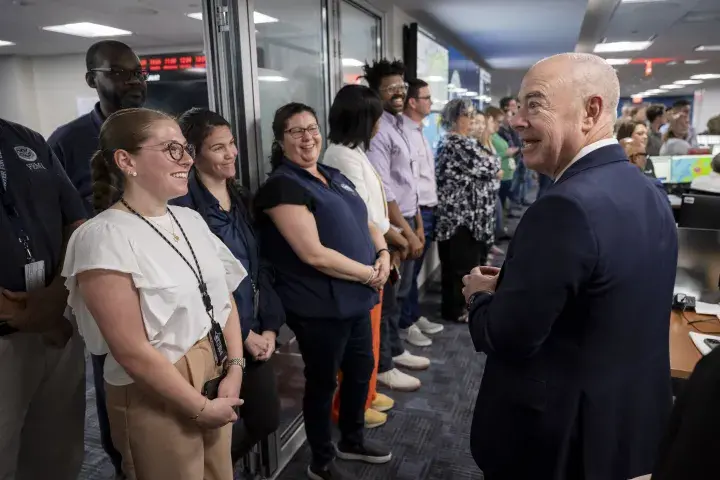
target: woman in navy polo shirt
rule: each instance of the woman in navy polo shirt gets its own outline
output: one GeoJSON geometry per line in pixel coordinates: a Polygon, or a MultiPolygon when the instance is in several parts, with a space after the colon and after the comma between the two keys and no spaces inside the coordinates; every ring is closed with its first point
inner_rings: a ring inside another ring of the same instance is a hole
{"type": "Polygon", "coordinates": [[[276,113],[273,123],[272,173],[255,197],[258,227],[262,240],[261,255],[273,264],[276,274],[275,288],[286,311],[287,323],[294,332],[304,361],[306,382],[303,409],[305,428],[313,457],[307,473],[312,480],[342,479],[347,477],[335,464],[334,459],[359,460],[375,464],[389,462],[391,453],[364,440],[364,410],[369,382],[374,365],[369,312],[378,301],[378,294],[389,274],[390,258],[382,232],[368,222],[367,208],[351,182],[336,169],[318,164],[322,143],[316,114],[311,107],[296,102],[281,107],[276,113]],[[339,426],[342,435],[336,449],[331,440],[331,404],[336,385],[336,375],[341,367],[343,372],[339,426]]]}
{"type": "Polygon", "coordinates": [[[272,287],[270,266],[261,264],[258,244],[243,195],[235,184],[237,149],[230,125],[221,115],[208,110],[195,108],[183,113],[178,122],[188,143],[194,146],[196,154],[194,165],[188,176],[188,194],[172,202],[198,211],[216,236],[220,238],[249,273],[233,294],[239,311],[246,364],[241,397],[244,401],[239,419],[233,427],[232,452],[233,463],[248,453],[256,443],[278,429],[280,408],[274,370],[268,361],[275,349],[277,332],[285,321],[285,316],[280,300],[272,287]]]}

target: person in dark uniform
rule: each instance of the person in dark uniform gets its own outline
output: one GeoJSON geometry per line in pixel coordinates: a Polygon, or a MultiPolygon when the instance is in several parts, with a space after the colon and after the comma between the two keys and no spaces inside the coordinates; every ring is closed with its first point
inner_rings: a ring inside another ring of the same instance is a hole
{"type": "Polygon", "coordinates": [[[552,177],[555,183],[524,215],[511,242],[501,271],[492,267],[478,267],[463,279],[465,297],[469,306],[470,332],[476,351],[485,353],[487,357],[469,436],[472,454],[487,480],[626,480],[650,473],[657,458],[658,447],[672,408],[668,332],[678,253],[676,226],[667,199],[626,157],[613,134],[620,88],[615,70],[603,58],[587,53],[568,53],[541,60],[524,77],[521,88],[521,108],[511,122],[524,141],[523,154],[527,167],[552,177]]]}
{"type": "MultiPolygon", "coordinates": [[[[61,126],[49,137],[48,142],[75,187],[82,197],[89,218],[93,216],[92,197],[91,159],[98,148],[100,130],[105,119],[113,113],[122,109],[142,107],[146,97],[146,84],[147,74],[142,70],[137,56],[127,44],[112,40],[106,40],[93,44],[86,53],[86,72],[85,79],[89,87],[97,91],[99,101],[92,111],[65,125],[61,126]]],[[[107,417],[103,376],[105,356],[92,355],[94,380],[96,392],[96,404],[103,448],[110,458],[120,478],[122,458],[112,444],[107,417]]]]}
{"type": "Polygon", "coordinates": [[[334,464],[335,457],[377,464],[390,461],[391,453],[364,439],[364,412],[369,383],[374,365],[369,312],[378,301],[378,291],[383,288],[390,271],[390,256],[382,232],[369,222],[366,206],[350,181],[336,169],[318,163],[322,142],[316,113],[310,106],[292,102],[276,111],[273,123],[272,173],[255,197],[256,218],[262,243],[261,255],[272,264],[276,272],[275,288],[285,308],[287,324],[295,333],[305,366],[305,387],[303,413],[308,441],[312,451],[312,461],[306,472],[311,480],[350,479],[334,464]],[[340,394],[339,424],[341,439],[336,448],[331,441],[331,404],[336,385],[336,376],[342,367],[343,385],[340,394]]]}
{"type": "Polygon", "coordinates": [[[188,194],[173,201],[176,205],[188,207],[199,212],[214,234],[224,242],[249,274],[234,292],[234,297],[239,310],[246,363],[241,397],[245,402],[233,430],[232,457],[234,463],[248,453],[254,445],[278,429],[280,407],[274,371],[269,361],[275,350],[277,333],[285,321],[285,314],[280,300],[272,285],[272,271],[268,264],[261,262],[258,240],[252,226],[247,204],[248,198],[235,183],[238,150],[229,124],[220,114],[204,109],[194,108],[184,113],[178,121],[186,140],[195,147],[196,157],[188,178],[188,194]]]}
{"type": "Polygon", "coordinates": [[[32,480],[44,478],[75,480],[79,474],[84,455],[85,379],[84,346],[72,322],[64,317],[67,301],[67,291],[59,273],[66,243],[71,232],[87,217],[82,201],[49,147],[40,134],[17,124],[0,119],[0,252],[0,386],[0,479],[32,480]]]}

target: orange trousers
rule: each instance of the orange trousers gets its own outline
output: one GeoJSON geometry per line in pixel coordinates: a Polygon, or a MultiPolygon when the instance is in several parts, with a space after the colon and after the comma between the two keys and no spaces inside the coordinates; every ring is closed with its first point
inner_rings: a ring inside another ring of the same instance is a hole
{"type": "MultiPolygon", "coordinates": [[[[380,352],[380,336],[381,324],[382,302],[382,293],[381,291],[379,303],[371,310],[370,315],[372,334],[372,343],[374,362],[374,367],[369,384],[368,393],[365,406],[365,410],[369,409],[377,394],[376,389],[378,368],[380,352]]],[[[333,422],[337,424],[339,417],[340,401],[339,392],[342,382],[342,372],[338,373],[338,385],[333,400],[331,417],[333,422]]]]}

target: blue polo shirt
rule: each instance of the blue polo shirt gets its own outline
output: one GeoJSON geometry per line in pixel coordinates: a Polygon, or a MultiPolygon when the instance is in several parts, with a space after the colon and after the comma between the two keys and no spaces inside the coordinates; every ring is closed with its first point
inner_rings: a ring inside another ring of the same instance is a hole
{"type": "Polygon", "coordinates": [[[92,111],[58,128],[48,139],[48,143],[66,172],[72,183],[78,191],[84,201],[88,216],[94,216],[92,205],[92,184],[91,161],[92,157],[99,147],[99,136],[101,127],[105,119],[100,108],[99,101],[92,111]]]}
{"type": "Polygon", "coordinates": [[[224,211],[215,197],[210,193],[197,176],[196,171],[192,169],[188,178],[188,193],[184,196],[174,200],[170,203],[196,210],[203,217],[210,229],[230,250],[241,263],[249,274],[240,284],[233,294],[237,306],[241,322],[243,341],[247,338],[250,331],[260,334],[265,331],[278,331],[285,321],[285,314],[280,300],[273,287],[273,269],[265,262],[261,261],[258,242],[250,220],[248,211],[240,197],[231,195],[232,201],[231,212],[224,211]],[[256,289],[258,293],[258,308],[255,312],[254,301],[256,289]]]}
{"type": "Polygon", "coordinates": [[[283,204],[304,205],[310,210],[315,218],[320,241],[323,245],[365,265],[373,265],[375,261],[375,249],[369,232],[366,206],[355,190],[354,185],[336,169],[318,164],[318,170],[328,182],[327,186],[308,172],[288,160],[284,160],[271,174],[268,180],[257,192],[254,202],[258,229],[261,240],[261,255],[273,265],[276,273],[275,288],[287,312],[306,318],[351,318],[368,313],[378,301],[378,295],[371,287],[355,282],[334,278],[303,262],[296,254],[269,217],[264,211],[283,204]]]}
{"type": "Polygon", "coordinates": [[[41,135],[20,125],[0,119],[0,253],[0,287],[13,291],[26,291],[24,267],[28,262],[25,249],[19,240],[19,229],[27,236],[34,261],[44,261],[46,286],[57,274],[63,254],[63,235],[65,227],[86,218],[86,212],[81,199],[50,148],[41,135]]]}

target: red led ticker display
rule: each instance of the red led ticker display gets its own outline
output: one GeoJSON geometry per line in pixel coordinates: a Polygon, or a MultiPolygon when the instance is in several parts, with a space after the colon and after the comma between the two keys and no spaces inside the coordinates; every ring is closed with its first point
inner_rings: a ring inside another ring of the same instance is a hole
{"type": "Polygon", "coordinates": [[[143,58],[140,61],[141,67],[145,70],[152,72],[181,70],[193,68],[203,69],[207,67],[205,55],[197,55],[181,54],[172,56],[155,56],[143,58]]]}

